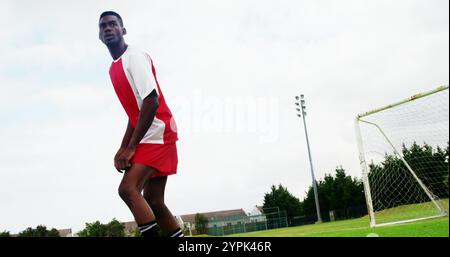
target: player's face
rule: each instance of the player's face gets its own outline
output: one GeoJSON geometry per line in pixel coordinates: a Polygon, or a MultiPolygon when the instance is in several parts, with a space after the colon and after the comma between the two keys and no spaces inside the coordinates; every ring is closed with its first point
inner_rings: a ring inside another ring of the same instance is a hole
{"type": "Polygon", "coordinates": [[[112,15],[108,15],[103,17],[102,17],[99,22],[99,37],[102,42],[107,45],[112,45],[116,44],[122,40],[123,40],[123,34],[124,36],[126,34],[126,30],[120,25],[120,21],[119,20],[116,16],[112,15]]]}

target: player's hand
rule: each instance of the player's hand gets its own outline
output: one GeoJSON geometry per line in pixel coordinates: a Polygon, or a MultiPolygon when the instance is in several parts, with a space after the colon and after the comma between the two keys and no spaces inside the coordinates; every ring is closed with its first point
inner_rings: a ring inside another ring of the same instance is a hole
{"type": "Polygon", "coordinates": [[[120,153],[117,159],[117,167],[116,167],[119,171],[120,172],[122,170],[128,170],[131,166],[131,162],[130,162],[136,151],[136,148],[131,147],[127,147],[125,150],[120,153]]]}
{"type": "Polygon", "coordinates": [[[126,149],[127,148],[121,147],[117,152],[114,157],[114,165],[117,171],[121,173],[123,172],[119,169],[118,161],[120,156],[126,149]]]}

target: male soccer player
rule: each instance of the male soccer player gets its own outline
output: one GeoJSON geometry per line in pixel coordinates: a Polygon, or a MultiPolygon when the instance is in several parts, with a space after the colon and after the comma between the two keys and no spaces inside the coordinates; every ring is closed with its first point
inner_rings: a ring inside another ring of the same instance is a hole
{"type": "Polygon", "coordinates": [[[109,72],[114,89],[128,117],[128,124],[121,145],[114,158],[114,164],[117,171],[121,172],[125,171],[118,190],[120,196],[130,209],[138,225],[141,234],[145,237],[158,237],[158,225],[164,234],[171,237],[182,237],[183,234],[177,222],[167,207],[164,202],[164,194],[167,176],[176,174],[178,161],[176,143],[178,139],[176,125],[171,112],[166,103],[156,77],[156,72],[152,60],[148,54],[132,46],[126,44],[123,36],[127,33],[120,15],[111,11],[101,13],[99,20],[99,38],[107,47],[113,59],[109,72]]]}

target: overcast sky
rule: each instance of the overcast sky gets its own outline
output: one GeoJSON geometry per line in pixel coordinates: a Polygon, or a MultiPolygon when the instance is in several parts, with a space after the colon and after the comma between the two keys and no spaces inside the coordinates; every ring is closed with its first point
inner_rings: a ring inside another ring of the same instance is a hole
{"type": "Polygon", "coordinates": [[[361,177],[354,128],[354,118],[359,113],[401,100],[416,93],[433,89],[449,82],[449,2],[445,0],[340,0],[271,0],[94,1],[33,1],[1,0],[0,5],[0,21],[3,25],[0,43],[0,165],[0,231],[7,230],[15,233],[40,224],[57,228],[71,228],[76,232],[84,228],[84,223],[98,220],[105,223],[115,217],[121,221],[131,221],[133,217],[116,192],[122,176],[113,167],[113,157],[119,146],[128,120],[113,90],[108,73],[111,57],[107,49],[98,39],[98,17],[103,10],[114,10],[121,14],[128,32],[126,42],[148,52],[153,58],[161,88],[178,124],[179,134],[179,161],[178,174],[169,178],[166,190],[166,203],[175,215],[243,208],[248,212],[256,205],[260,205],[272,185],[281,184],[302,200],[311,181],[304,130],[294,108],[294,97],[300,93],[305,94],[308,114],[307,123],[316,177],[320,179],[340,165],[352,176],[361,177]]]}

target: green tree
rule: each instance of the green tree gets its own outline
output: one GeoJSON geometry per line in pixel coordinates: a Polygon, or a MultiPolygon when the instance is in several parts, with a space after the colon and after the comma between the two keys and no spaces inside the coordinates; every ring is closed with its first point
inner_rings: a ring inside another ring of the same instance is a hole
{"type": "Polygon", "coordinates": [[[19,233],[18,237],[58,237],[60,236],[58,230],[54,228],[53,228],[50,230],[47,229],[46,226],[42,225],[39,225],[34,229],[30,227],[29,227],[25,230],[19,233]]]}
{"type": "Polygon", "coordinates": [[[207,217],[199,213],[197,213],[195,217],[195,229],[196,227],[197,234],[206,234],[207,232],[208,221],[207,217]]]}
{"type": "Polygon", "coordinates": [[[124,233],[125,226],[114,218],[112,221],[107,224],[108,237],[124,237],[125,235],[125,231],[124,233]]]}
{"type": "MultiPolygon", "coordinates": [[[[341,165],[335,169],[335,177],[330,174],[326,174],[323,180],[319,180],[317,186],[319,198],[319,203],[322,216],[327,215],[331,210],[335,211],[338,219],[352,218],[364,214],[349,209],[363,210],[365,206],[365,201],[364,190],[362,181],[347,175],[341,165]]],[[[305,199],[301,202],[302,210],[301,215],[308,216],[316,215],[315,197],[313,188],[310,186],[307,191],[305,199]]]]}
{"type": "Polygon", "coordinates": [[[124,226],[123,224],[119,222],[114,218],[112,221],[107,224],[103,224],[98,221],[97,221],[93,223],[86,223],[86,227],[78,233],[79,238],[80,237],[125,237],[124,226]]]}
{"type": "Polygon", "coordinates": [[[294,196],[288,191],[286,187],[284,187],[280,184],[277,189],[273,184],[270,192],[265,194],[264,198],[263,207],[263,211],[264,209],[268,210],[269,209],[273,211],[276,207],[281,211],[286,211],[286,216],[290,225],[292,218],[301,214],[301,205],[299,199],[294,196]]]}
{"type": "Polygon", "coordinates": [[[11,237],[10,232],[8,231],[2,231],[4,232],[0,232],[0,237],[11,237]]]}
{"type": "Polygon", "coordinates": [[[141,235],[139,228],[136,228],[132,233],[134,237],[142,237],[142,233],[141,235]]]}
{"type": "Polygon", "coordinates": [[[107,235],[107,231],[106,226],[98,221],[97,221],[93,223],[86,223],[86,224],[85,228],[78,233],[78,236],[81,237],[106,237],[107,235]]]}

